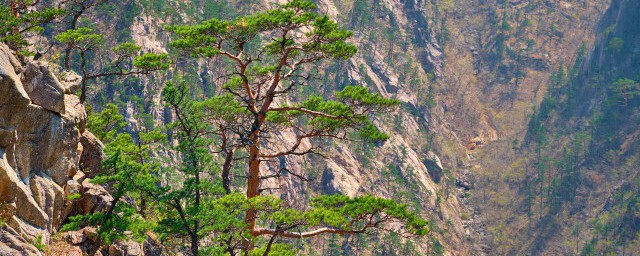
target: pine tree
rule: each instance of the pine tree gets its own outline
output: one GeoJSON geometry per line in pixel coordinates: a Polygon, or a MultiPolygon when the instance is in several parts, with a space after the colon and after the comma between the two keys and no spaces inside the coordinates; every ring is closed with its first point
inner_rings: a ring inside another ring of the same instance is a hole
{"type": "MultiPolygon", "coordinates": [[[[391,200],[366,195],[353,198],[342,195],[323,195],[313,198],[303,209],[293,208],[291,203],[263,192],[278,188],[264,187],[264,180],[290,177],[305,182],[310,180],[303,174],[290,171],[284,162],[277,171],[269,173],[264,164],[288,157],[320,153],[322,144],[317,140],[329,138],[381,142],[390,137],[377,129],[368,116],[396,105],[399,101],[381,97],[360,86],[346,86],[328,99],[316,95],[299,100],[288,96],[308,85],[310,70],[323,59],[345,59],[356,53],[356,47],[346,41],[352,33],[341,29],[326,16],[317,14],[315,5],[309,1],[295,0],[271,10],[237,18],[232,21],[212,19],[196,25],[168,27],[178,38],[171,44],[182,53],[204,58],[222,57],[228,60],[233,69],[222,93],[203,99],[184,81],[168,82],[162,93],[164,103],[173,112],[174,121],[168,126],[173,140],[163,146],[177,153],[176,157],[166,161],[164,167],[154,164],[144,154],[152,147],[146,147],[150,139],[117,133],[120,118],[113,106],[108,108],[88,127],[109,128],[96,133],[101,137],[113,138],[108,147],[107,171],[95,182],[107,182],[114,193],[114,209],[104,214],[75,217],[67,229],[76,229],[84,225],[97,225],[105,243],[121,237],[122,231],[131,228],[138,235],[144,230],[154,230],[166,243],[189,244],[190,255],[270,255],[294,255],[297,249],[286,242],[327,234],[338,236],[366,234],[371,230],[390,230],[404,236],[422,236],[428,234],[427,222],[405,205],[391,200]],[[278,132],[295,130],[294,144],[283,146],[283,151],[272,151],[278,132]],[[247,178],[243,186],[230,183],[234,168],[248,170],[236,176],[247,178]],[[145,202],[145,212],[135,212],[130,209],[140,209],[141,202],[145,202]],[[153,218],[140,218],[146,213],[153,213],[153,218]],[[132,198],[134,202],[119,200],[123,197],[132,198]],[[116,226],[113,218],[124,219],[116,226]]],[[[102,39],[91,31],[81,28],[59,35],[59,41],[75,44],[80,52],[93,49],[84,47],[102,39]]],[[[166,56],[154,56],[133,63],[136,68],[166,67],[166,56]]],[[[123,45],[113,51],[125,51],[129,57],[140,49],[133,45],[123,45]]],[[[156,132],[150,138],[163,139],[156,132]]],[[[122,68],[117,74],[129,72],[122,68]]]]}
{"type": "Polygon", "coordinates": [[[640,83],[630,79],[626,78],[621,78],[613,83],[613,91],[617,96],[621,98],[623,106],[628,107],[629,101],[635,97],[640,95],[640,83]]]}
{"type": "Polygon", "coordinates": [[[76,50],[80,57],[80,64],[79,71],[81,78],[81,87],[80,102],[85,103],[87,92],[87,86],[89,81],[104,77],[113,76],[125,76],[141,74],[145,75],[151,72],[169,68],[169,63],[167,54],[146,53],[139,55],[141,47],[133,43],[127,42],[116,46],[112,48],[114,58],[108,62],[112,64],[102,67],[96,67],[92,69],[88,62],[90,53],[97,52],[102,45],[104,40],[104,36],[95,32],[90,28],[83,27],[75,29],[71,29],[63,32],[56,36],[55,39],[67,45],[68,49],[76,50]]]}
{"type": "MultiPolygon", "coordinates": [[[[315,4],[301,0],[295,0],[271,10],[237,18],[232,21],[210,19],[196,25],[167,27],[178,37],[170,44],[186,55],[202,58],[220,57],[228,60],[232,67],[224,88],[229,106],[242,106],[242,111],[233,110],[235,119],[225,120],[214,115],[206,115],[216,139],[223,140],[218,144],[234,145],[230,151],[241,152],[247,156],[244,163],[248,168],[246,186],[238,188],[245,192],[247,200],[266,200],[262,192],[275,188],[263,188],[263,180],[283,177],[285,173],[303,181],[308,180],[303,174],[292,173],[285,167],[272,174],[267,174],[262,163],[286,157],[319,153],[319,145],[304,148],[305,143],[314,143],[314,138],[355,139],[374,141],[384,141],[389,137],[377,129],[368,118],[369,114],[398,104],[397,100],[383,98],[359,86],[348,86],[334,94],[333,99],[328,100],[318,96],[312,96],[297,102],[287,96],[307,85],[311,74],[307,70],[324,59],[346,59],[356,53],[356,47],[346,41],[353,33],[339,28],[337,24],[326,16],[317,14],[315,4]],[[269,145],[275,143],[276,133],[294,129],[296,136],[292,145],[286,145],[283,151],[271,151],[269,145]]],[[[410,211],[404,206],[388,200],[367,196],[355,198],[340,196],[322,196],[313,200],[311,212],[286,208],[264,215],[259,213],[265,210],[252,205],[244,213],[244,225],[243,230],[258,240],[246,241],[241,249],[246,251],[254,249],[254,243],[264,236],[270,236],[267,248],[279,237],[293,239],[310,237],[326,233],[343,235],[362,233],[370,229],[382,228],[383,223],[390,221],[405,221],[409,232],[422,235],[426,233],[426,222],[410,211]]],[[[220,112],[210,108],[216,104],[203,104],[205,111],[220,112]]],[[[228,172],[223,172],[221,180],[227,180],[228,172]]]]}
{"type": "Polygon", "coordinates": [[[124,127],[125,123],[122,118],[117,112],[115,105],[111,105],[102,112],[91,117],[89,123],[89,127],[102,136],[108,142],[105,147],[106,158],[103,163],[103,172],[90,180],[90,182],[103,185],[110,193],[113,198],[108,209],[104,212],[98,212],[70,217],[69,223],[65,224],[61,231],[76,230],[86,226],[93,226],[98,227],[97,231],[100,245],[108,245],[115,241],[131,238],[142,242],[147,237],[146,231],[150,230],[152,223],[144,218],[146,209],[143,198],[153,194],[158,194],[156,185],[159,181],[158,174],[161,164],[150,157],[152,150],[166,137],[157,130],[147,133],[137,133],[135,139],[130,133],[116,133],[118,127],[124,127]]]}
{"type": "Polygon", "coordinates": [[[63,16],[65,12],[63,9],[51,7],[45,8],[42,10],[34,10],[34,6],[40,1],[24,0],[3,0],[0,9],[0,41],[7,44],[13,50],[19,51],[23,54],[33,54],[23,48],[30,45],[25,38],[24,34],[39,34],[44,30],[44,26],[63,16]]]}
{"type": "MultiPolygon", "coordinates": [[[[65,7],[68,21],[68,25],[67,30],[75,30],[81,17],[89,10],[95,7],[106,3],[108,0],[63,0],[60,5],[65,7]]],[[[72,48],[73,48],[71,44],[69,44],[65,47],[63,61],[63,66],[65,70],[70,70],[70,59],[72,48]]]]}

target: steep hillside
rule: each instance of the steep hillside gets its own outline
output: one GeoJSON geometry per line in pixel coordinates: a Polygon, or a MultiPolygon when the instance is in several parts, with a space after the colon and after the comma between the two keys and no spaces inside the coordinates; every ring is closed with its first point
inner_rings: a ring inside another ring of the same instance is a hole
{"type": "MultiPolygon", "coordinates": [[[[314,178],[308,183],[290,176],[268,183],[268,187],[282,187],[271,192],[293,204],[319,194],[373,195],[396,199],[421,212],[431,223],[432,234],[425,239],[410,240],[394,235],[311,238],[294,245],[309,254],[334,255],[504,255],[508,254],[559,255],[632,251],[638,230],[637,223],[637,185],[639,97],[634,88],[640,79],[638,66],[640,14],[638,2],[629,0],[502,0],[490,1],[438,0],[398,1],[376,0],[316,0],[319,10],[354,32],[353,43],[360,49],[352,59],[320,63],[311,87],[295,94],[296,99],[316,94],[326,96],[351,84],[364,85],[383,96],[401,100],[400,107],[375,115],[374,124],[392,137],[385,144],[328,142],[327,157],[286,157],[268,165],[271,175],[284,168],[314,178]]],[[[161,101],[161,93],[166,81],[179,76],[191,85],[198,97],[209,97],[221,92],[229,66],[220,58],[202,59],[179,57],[178,50],[168,46],[173,35],[166,30],[167,25],[194,24],[210,18],[231,19],[287,1],[127,0],[110,1],[87,10],[80,18],[77,26],[88,26],[105,35],[104,50],[129,40],[141,45],[144,52],[167,53],[175,62],[175,68],[145,76],[99,79],[90,84],[87,105],[89,115],[104,109],[107,103],[117,102],[129,125],[124,129],[134,133],[173,121],[174,117],[161,101]]],[[[51,25],[41,38],[32,39],[34,47],[44,58],[62,66],[64,48],[52,37],[62,29],[51,25]]],[[[293,131],[283,131],[276,136],[277,150],[293,143],[293,131]]],[[[93,66],[105,65],[105,51],[88,56],[93,66]]],[[[71,55],[71,68],[80,71],[79,56],[71,55]]],[[[234,173],[239,177],[245,174],[242,166],[236,166],[234,173]]],[[[242,186],[241,178],[234,178],[232,186],[242,186]]],[[[59,1],[41,1],[42,6],[59,1]]],[[[173,155],[164,151],[157,155],[173,155]]]]}
{"type": "Polygon", "coordinates": [[[636,239],[637,228],[635,224],[637,188],[637,138],[638,126],[636,104],[631,88],[637,83],[638,63],[638,3],[633,1],[613,1],[594,27],[597,31],[593,44],[587,44],[577,52],[576,60],[555,69],[545,83],[548,89],[540,105],[529,120],[525,140],[498,143],[488,146],[478,154],[485,167],[499,167],[482,178],[494,187],[482,189],[482,196],[476,201],[484,207],[485,217],[499,208],[504,214],[487,219],[495,249],[502,253],[529,254],[572,254],[591,255],[612,253],[625,255],[638,250],[636,239]],[[499,198],[486,197],[485,193],[490,194],[503,190],[499,198]]]}

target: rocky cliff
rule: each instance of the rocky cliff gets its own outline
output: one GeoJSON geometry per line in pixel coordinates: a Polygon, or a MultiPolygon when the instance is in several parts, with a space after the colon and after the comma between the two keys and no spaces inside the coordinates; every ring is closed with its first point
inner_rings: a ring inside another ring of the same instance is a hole
{"type": "Polygon", "coordinates": [[[0,45],[0,205],[1,209],[0,255],[42,255],[41,250],[51,242],[52,237],[59,229],[69,214],[96,211],[100,204],[109,203],[110,199],[100,198],[108,195],[101,193],[102,189],[84,181],[85,177],[81,163],[100,162],[100,154],[80,161],[84,151],[101,151],[101,144],[85,129],[87,118],[83,105],[79,101],[78,97],[72,94],[77,88],[77,79],[71,74],[56,75],[48,63],[27,61],[26,66],[4,45],[0,45]]]}

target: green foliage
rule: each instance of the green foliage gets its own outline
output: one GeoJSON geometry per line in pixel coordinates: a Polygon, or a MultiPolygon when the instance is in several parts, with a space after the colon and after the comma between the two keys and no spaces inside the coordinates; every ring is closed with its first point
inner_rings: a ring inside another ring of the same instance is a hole
{"type": "Polygon", "coordinates": [[[140,51],[142,47],[134,43],[130,42],[124,42],[112,48],[112,51],[118,55],[123,55],[130,56],[135,54],[140,51]]]}
{"type": "Polygon", "coordinates": [[[128,124],[124,120],[124,116],[118,113],[118,107],[114,104],[107,104],[102,112],[89,115],[87,126],[89,130],[98,138],[102,141],[106,143],[111,142],[114,138],[116,133],[119,129],[123,128],[128,124]]]}
{"type": "Polygon", "coordinates": [[[426,105],[431,108],[433,108],[437,106],[437,103],[435,97],[434,86],[432,85],[430,86],[429,86],[427,94],[426,105]]]}
{"type": "Polygon", "coordinates": [[[569,73],[569,78],[575,78],[578,74],[579,71],[582,66],[586,53],[587,48],[585,42],[581,42],[580,46],[578,50],[574,64],[569,73]]]}
{"type": "Polygon", "coordinates": [[[71,195],[67,196],[67,200],[72,201],[80,198],[83,196],[79,193],[72,193],[74,194],[69,194],[71,195]]]}
{"type": "Polygon", "coordinates": [[[368,105],[380,107],[388,107],[397,105],[401,101],[394,99],[388,99],[383,97],[378,94],[370,93],[366,87],[352,86],[346,86],[343,90],[336,92],[336,97],[341,100],[345,100],[349,101],[354,104],[359,105],[368,105]]]}
{"type": "Polygon", "coordinates": [[[552,88],[556,89],[562,87],[566,82],[567,77],[564,66],[562,65],[561,64],[557,71],[552,72],[549,86],[552,88]]]}
{"type": "MultiPolygon", "coordinates": [[[[233,227],[239,226],[238,230],[242,231],[243,223],[241,219],[236,219],[237,214],[228,213],[247,208],[239,205],[236,197],[220,198],[223,203],[233,204],[235,207],[225,208],[218,207],[221,202],[217,199],[225,193],[220,183],[210,179],[202,178],[203,173],[214,177],[218,175],[208,148],[211,144],[211,140],[203,136],[211,128],[203,117],[203,110],[198,106],[209,106],[205,104],[197,104],[191,99],[186,83],[182,82],[177,83],[169,82],[165,87],[162,94],[164,102],[175,111],[177,120],[168,127],[176,132],[175,135],[178,144],[173,148],[180,153],[182,159],[179,164],[173,166],[169,171],[179,176],[179,186],[165,186],[166,192],[158,197],[162,214],[155,230],[163,237],[189,237],[192,253],[197,254],[199,250],[197,246],[202,238],[206,237],[213,233],[227,231],[225,235],[231,237],[235,235],[233,227]],[[207,221],[215,219],[219,221],[215,222],[207,221]]],[[[214,250],[215,248],[205,248],[205,250],[214,250]]]]}
{"type": "Polygon", "coordinates": [[[375,141],[385,141],[390,137],[383,133],[368,120],[366,116],[360,113],[359,108],[378,109],[382,109],[398,105],[400,101],[393,99],[386,99],[377,94],[370,93],[366,87],[350,86],[346,86],[343,90],[335,92],[335,98],[340,101],[326,100],[318,96],[311,96],[297,106],[282,106],[285,108],[291,107],[289,111],[271,113],[269,120],[276,122],[285,123],[293,117],[298,117],[308,115],[310,111],[322,114],[311,116],[307,124],[318,130],[324,130],[333,132],[348,127],[352,127],[357,128],[359,137],[366,140],[375,141]]]}
{"type": "Polygon", "coordinates": [[[38,34],[44,31],[44,25],[52,22],[58,18],[62,17],[65,13],[64,9],[50,7],[37,11],[31,11],[31,5],[33,4],[31,0],[12,0],[7,3],[7,6],[0,6],[0,41],[5,43],[11,48],[15,50],[20,50],[29,45],[24,36],[26,34],[38,34]],[[11,6],[14,5],[13,12],[11,6]]]}
{"type": "Polygon", "coordinates": [[[503,32],[510,31],[512,28],[508,21],[507,22],[507,17],[505,14],[502,19],[502,22],[500,28],[503,32]]]}
{"type": "MultiPolygon", "coordinates": [[[[279,243],[278,244],[274,244],[270,249],[268,255],[287,256],[292,256],[299,255],[294,248],[293,249],[291,245],[279,243]]],[[[266,249],[266,245],[261,247],[253,250],[247,255],[252,256],[260,256],[265,255],[266,249]]]]}
{"type": "Polygon", "coordinates": [[[150,228],[150,223],[146,221],[128,204],[118,203],[111,214],[101,213],[95,213],[87,215],[79,215],[70,217],[68,223],[64,225],[60,232],[78,230],[86,226],[94,226],[98,227],[97,232],[101,244],[108,245],[119,240],[133,239],[141,243],[146,237],[146,233],[150,228]]]}
{"type": "Polygon", "coordinates": [[[137,205],[133,205],[128,201],[120,200],[126,197],[138,198],[145,193],[153,193],[158,189],[155,185],[159,180],[154,174],[159,169],[159,164],[148,160],[149,156],[149,144],[155,141],[162,140],[163,136],[158,131],[146,134],[140,134],[136,145],[130,134],[124,133],[118,134],[115,139],[106,145],[105,150],[107,157],[104,162],[104,173],[93,178],[90,182],[98,184],[109,184],[109,190],[114,199],[111,208],[104,212],[100,212],[87,215],[81,215],[70,217],[69,223],[64,226],[61,231],[76,230],[86,226],[97,226],[99,237],[103,244],[109,244],[117,240],[132,238],[140,241],[146,239],[146,233],[151,227],[151,223],[147,222],[137,210],[137,205]],[[131,231],[131,235],[126,235],[126,231],[131,231]]]}
{"type": "Polygon", "coordinates": [[[621,98],[621,102],[624,106],[628,106],[630,100],[640,95],[640,83],[630,79],[626,78],[621,78],[613,83],[612,89],[617,97],[621,98]]]}
{"type": "Polygon", "coordinates": [[[302,42],[297,42],[289,38],[276,38],[264,46],[268,54],[273,55],[279,53],[278,45],[298,46],[288,52],[292,55],[298,55],[314,53],[322,53],[334,58],[347,58],[356,53],[356,47],[344,41],[353,34],[349,31],[338,29],[337,23],[324,16],[319,15],[312,11],[317,7],[313,3],[302,0],[294,0],[278,8],[271,10],[237,18],[233,21],[225,21],[214,18],[193,26],[170,26],[166,28],[178,35],[179,39],[172,41],[171,45],[188,53],[195,57],[210,57],[225,54],[217,45],[224,44],[232,44],[239,41],[244,42],[250,42],[258,38],[261,34],[273,31],[284,26],[289,26],[293,28],[308,27],[310,31],[305,33],[309,40],[302,42]]]}
{"type": "Polygon", "coordinates": [[[34,242],[33,240],[33,244],[39,251],[44,252],[47,246],[44,242],[44,238],[43,235],[40,234],[36,236],[34,242]]]}
{"type": "MultiPolygon", "coordinates": [[[[209,255],[235,254],[241,251],[248,255],[292,255],[298,253],[287,240],[326,234],[363,234],[372,230],[391,230],[385,224],[396,223],[397,232],[410,236],[425,236],[429,231],[429,223],[406,205],[393,200],[366,196],[351,198],[339,195],[311,198],[311,204],[299,209],[276,197],[262,194],[266,184],[260,180],[280,177],[281,172],[271,177],[259,169],[261,162],[270,161],[271,138],[279,132],[294,128],[299,140],[308,139],[312,144],[326,138],[348,138],[353,135],[366,140],[383,141],[389,138],[368,119],[373,112],[384,111],[399,104],[398,100],[384,98],[360,86],[346,86],[328,99],[318,96],[299,97],[292,93],[308,85],[309,73],[314,74],[313,65],[325,59],[346,59],[356,54],[356,47],[348,41],[353,32],[342,29],[328,17],[317,13],[316,5],[309,1],[295,0],[269,10],[228,20],[210,19],[195,25],[166,27],[177,36],[171,44],[180,54],[207,58],[222,57],[223,70],[235,70],[233,74],[224,77],[225,85],[209,92],[190,87],[197,74],[186,74],[185,79],[166,83],[161,95],[167,109],[171,110],[173,123],[166,126],[171,142],[165,141],[165,135],[156,130],[146,133],[138,132],[124,133],[125,121],[115,105],[107,105],[103,111],[90,115],[88,128],[106,143],[104,172],[92,179],[94,183],[105,185],[114,198],[111,208],[105,212],[72,217],[63,230],[74,230],[88,225],[97,226],[101,243],[105,245],[126,238],[142,239],[149,230],[156,232],[164,243],[184,248],[187,243],[192,255],[204,254],[209,255]],[[225,187],[225,178],[245,176],[247,165],[250,173],[233,186],[225,187]],[[167,149],[176,154],[169,158],[157,157],[167,149]],[[258,182],[242,184],[244,178],[258,182]]],[[[168,55],[137,55],[141,48],[133,43],[125,42],[111,49],[118,57],[113,66],[98,68],[96,73],[84,73],[83,78],[90,79],[115,74],[128,74],[138,71],[169,68],[168,55]]],[[[83,55],[102,43],[102,36],[87,28],[78,28],[55,37],[62,43],[72,44],[83,55]]],[[[295,145],[281,155],[303,155],[295,145]]],[[[136,97],[129,97],[130,102],[137,104],[144,101],[136,97]]],[[[373,156],[375,145],[365,144],[373,156]]],[[[142,5],[152,9],[147,0],[142,5]]],[[[157,5],[168,5],[173,3],[163,2],[157,5]]],[[[303,180],[301,175],[289,173],[303,180]]]]}
{"type": "Polygon", "coordinates": [[[435,238],[431,238],[430,240],[432,247],[432,254],[430,255],[445,255],[445,249],[443,245],[436,239],[435,238]]]}
{"type": "Polygon", "coordinates": [[[625,43],[623,39],[618,37],[614,37],[610,39],[607,44],[607,49],[615,53],[617,53],[621,51],[625,43]]]}
{"type": "Polygon", "coordinates": [[[194,107],[202,111],[206,112],[207,117],[218,120],[222,120],[230,123],[235,121],[237,117],[243,115],[247,115],[248,113],[247,109],[234,99],[233,95],[229,94],[222,94],[222,95],[209,98],[199,102],[194,102],[194,107]]]}
{"type": "Polygon", "coordinates": [[[76,45],[84,50],[88,50],[96,47],[104,41],[103,35],[95,33],[93,29],[85,27],[75,29],[67,30],[55,36],[55,39],[63,43],[74,45],[76,45]]]}
{"type": "Polygon", "coordinates": [[[456,6],[456,0],[441,0],[443,1],[439,1],[438,7],[443,11],[452,11],[456,6]]]}
{"type": "Polygon", "coordinates": [[[137,133],[135,141],[131,134],[125,133],[117,133],[116,127],[123,127],[122,116],[118,115],[117,107],[111,104],[101,113],[93,115],[89,123],[93,130],[105,138],[106,143],[105,148],[106,158],[103,163],[103,172],[92,179],[91,182],[97,184],[108,184],[109,191],[114,199],[111,203],[111,207],[105,212],[98,212],[86,215],[70,216],[69,223],[65,224],[61,231],[76,230],[86,226],[96,226],[98,235],[101,243],[107,245],[119,240],[131,238],[141,241],[146,238],[146,233],[154,225],[143,218],[146,210],[142,205],[136,205],[142,202],[143,197],[163,193],[162,189],[156,186],[160,181],[158,175],[160,163],[151,159],[150,154],[153,149],[152,144],[163,141],[165,136],[158,131],[152,131],[148,133],[137,133]],[[122,200],[129,197],[135,200],[122,200]]]}
{"type": "Polygon", "coordinates": [[[374,20],[372,16],[370,15],[369,10],[374,6],[371,6],[369,1],[363,0],[356,0],[353,5],[353,9],[351,11],[351,19],[353,27],[359,28],[363,28],[371,26],[374,20]]]}
{"type": "MultiPolygon", "coordinates": [[[[328,58],[344,59],[356,54],[356,47],[346,41],[353,33],[342,29],[325,15],[316,14],[316,5],[309,1],[295,0],[270,10],[236,18],[231,21],[212,18],[196,25],[166,27],[178,37],[170,44],[185,55],[208,58],[219,56],[227,60],[237,72],[231,75],[223,87],[228,93],[206,99],[200,102],[190,100],[188,89],[184,83],[168,84],[163,94],[165,102],[171,105],[181,124],[172,127],[178,130],[179,145],[185,140],[193,142],[219,140],[221,145],[236,141],[236,150],[249,155],[247,166],[255,166],[253,161],[268,155],[260,153],[263,142],[258,139],[271,137],[275,132],[292,127],[301,133],[297,140],[318,137],[345,137],[347,131],[358,131],[361,138],[383,141],[389,137],[378,130],[367,118],[367,113],[397,105],[398,101],[384,98],[369,92],[365,87],[349,86],[335,93],[333,100],[317,96],[310,96],[297,103],[278,102],[277,106],[271,104],[277,99],[308,84],[301,68],[328,58]],[[193,138],[192,136],[212,132],[217,136],[193,138]]],[[[258,248],[277,248],[263,245],[260,236],[267,234],[297,238],[291,229],[308,230],[314,236],[322,233],[314,233],[313,229],[331,228],[343,233],[363,232],[369,228],[379,228],[370,220],[384,218],[381,222],[390,221],[406,222],[407,231],[417,235],[427,234],[426,222],[402,205],[389,200],[367,197],[354,198],[322,197],[314,199],[309,210],[301,211],[289,207],[273,197],[260,195],[260,180],[254,178],[261,176],[259,166],[250,168],[246,195],[231,193],[221,197],[201,198],[204,205],[200,212],[222,221],[216,226],[202,227],[200,237],[213,236],[217,240],[206,251],[216,252],[247,248],[229,248],[237,239],[250,238],[241,244],[251,244],[258,248]],[[270,228],[254,230],[255,222],[270,228]],[[216,248],[218,244],[227,249],[216,248]]],[[[193,230],[192,226],[186,226],[176,217],[160,223],[159,227],[167,227],[163,233],[185,235],[184,230],[193,230]]],[[[186,147],[177,147],[184,154],[183,163],[189,163],[189,151],[200,146],[184,142],[186,147]]],[[[296,154],[298,143],[281,155],[296,154]]],[[[208,172],[218,176],[219,168],[212,168],[215,172],[208,172]]],[[[197,174],[182,171],[186,176],[197,174]]],[[[195,235],[191,234],[193,248],[195,235]]]]}
{"type": "MultiPolygon", "coordinates": [[[[115,55],[108,55],[103,58],[109,59],[109,65],[102,65],[103,61],[95,62],[100,64],[90,69],[90,62],[93,56],[104,42],[104,38],[102,34],[94,33],[93,29],[85,27],[72,29],[62,32],[54,38],[67,46],[68,54],[72,51],[77,52],[80,58],[78,72],[82,76],[81,83],[80,102],[84,104],[87,94],[87,86],[89,81],[101,78],[116,76],[124,77],[139,74],[147,74],[154,71],[168,69],[171,63],[168,58],[168,54],[145,53],[141,55],[137,55],[140,51],[142,47],[130,42],[126,42],[118,45],[112,48],[115,55]]],[[[64,65],[68,65],[67,58],[64,65]]]]}
{"type": "MultiPolygon", "coordinates": [[[[125,42],[112,48],[112,51],[118,56],[117,61],[121,61],[121,59],[134,56],[133,62],[134,66],[144,70],[159,70],[169,68],[170,62],[167,54],[162,54],[146,53],[139,56],[135,56],[142,48],[141,47],[132,42],[125,42]]],[[[104,36],[100,34],[94,33],[94,29],[84,27],[75,29],[67,30],[54,37],[56,40],[69,45],[73,48],[77,48],[82,54],[89,51],[94,50],[104,42],[104,36]]]]}
{"type": "Polygon", "coordinates": [[[593,256],[597,255],[595,250],[595,246],[593,242],[590,242],[583,247],[581,252],[580,255],[589,256],[593,256]]]}
{"type": "Polygon", "coordinates": [[[411,233],[419,235],[426,235],[429,231],[428,222],[420,217],[414,212],[408,210],[406,205],[398,203],[390,199],[386,199],[370,196],[364,196],[352,198],[342,195],[332,195],[330,196],[324,195],[319,197],[312,199],[312,205],[315,209],[309,211],[308,219],[311,224],[323,222],[331,226],[339,226],[348,227],[364,215],[375,215],[377,213],[384,213],[389,218],[394,218],[398,220],[402,220],[405,224],[405,228],[411,233]]]}
{"type": "Polygon", "coordinates": [[[359,130],[359,136],[364,139],[367,140],[376,142],[379,141],[385,141],[389,139],[390,138],[387,134],[383,133],[376,127],[371,123],[369,123],[359,130]]]}

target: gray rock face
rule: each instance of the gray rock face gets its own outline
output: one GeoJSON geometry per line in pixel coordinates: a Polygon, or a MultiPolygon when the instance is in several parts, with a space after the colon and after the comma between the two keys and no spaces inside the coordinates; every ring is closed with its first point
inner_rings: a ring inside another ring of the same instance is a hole
{"type": "Polygon", "coordinates": [[[79,97],[69,94],[65,94],[64,97],[65,111],[63,115],[62,115],[65,119],[69,120],[75,124],[81,134],[85,132],[87,120],[87,116],[84,105],[80,103],[79,97]]]}
{"type": "Polygon", "coordinates": [[[49,177],[61,186],[78,170],[79,152],[78,153],[79,132],[73,121],[62,117],[37,105],[29,104],[21,106],[12,106],[0,105],[0,117],[4,122],[0,122],[0,130],[4,130],[7,137],[1,138],[0,141],[9,143],[0,146],[5,148],[8,162],[18,174],[21,180],[28,184],[32,174],[45,175],[49,177]]]}
{"type": "Polygon", "coordinates": [[[21,230],[20,221],[26,221],[35,226],[41,227],[43,230],[47,228],[49,221],[49,217],[43,209],[37,203],[30,188],[20,179],[15,171],[11,167],[7,161],[5,152],[0,147],[0,203],[4,204],[13,209],[10,211],[14,214],[10,216],[2,216],[8,220],[9,224],[19,224],[17,225],[12,225],[16,230],[21,230]]]}
{"type": "Polygon", "coordinates": [[[41,252],[24,238],[19,235],[14,229],[8,226],[0,228],[0,256],[22,256],[43,255],[43,253],[41,252]]]}
{"type": "Polygon", "coordinates": [[[110,246],[108,251],[110,256],[111,255],[136,256],[140,256],[144,255],[140,244],[132,241],[122,242],[123,241],[118,241],[110,246]]]}
{"type": "Polygon", "coordinates": [[[29,104],[30,100],[19,79],[18,74],[21,67],[18,61],[6,45],[0,43],[0,96],[0,106],[4,105],[8,106],[15,105],[24,105],[29,104]]]}
{"type": "MultiPolygon", "coordinates": [[[[22,67],[13,54],[5,45],[0,44],[0,205],[8,214],[1,215],[7,226],[0,228],[0,255],[42,255],[32,244],[39,238],[45,244],[49,243],[51,234],[59,229],[63,220],[67,215],[70,203],[64,192],[81,190],[78,182],[68,182],[75,176],[84,176],[79,171],[79,163],[83,148],[80,142],[80,135],[85,129],[87,117],[83,106],[75,95],[64,94],[63,86],[50,70],[49,65],[44,62],[28,63],[26,70],[22,67]]],[[[87,198],[89,202],[98,201],[87,198]]]]}
{"type": "Polygon", "coordinates": [[[32,62],[27,64],[27,67],[24,76],[23,85],[28,95],[34,103],[44,108],[61,114],[65,113],[65,91],[62,85],[51,71],[49,65],[45,62],[32,62]]]}
{"type": "Polygon", "coordinates": [[[61,83],[64,90],[65,94],[75,94],[75,93],[79,88],[81,83],[82,77],[75,73],[76,72],[72,72],[64,71],[59,78],[60,83],[61,83]]]}
{"type": "Polygon", "coordinates": [[[82,154],[80,160],[80,167],[83,172],[90,178],[94,177],[97,174],[102,170],[102,160],[106,158],[106,157],[103,151],[104,146],[100,140],[91,133],[87,131],[85,131],[80,138],[80,143],[82,144],[83,148],[82,154]]]}
{"type": "Polygon", "coordinates": [[[111,205],[114,199],[102,186],[91,183],[87,178],[82,183],[83,190],[82,197],[77,205],[76,212],[85,214],[99,212],[105,212],[111,205]]]}
{"type": "Polygon", "coordinates": [[[426,157],[423,161],[423,163],[427,168],[429,174],[432,180],[437,183],[440,183],[441,180],[443,175],[443,167],[441,161],[437,155],[433,152],[429,151],[426,156],[426,157]]]}

